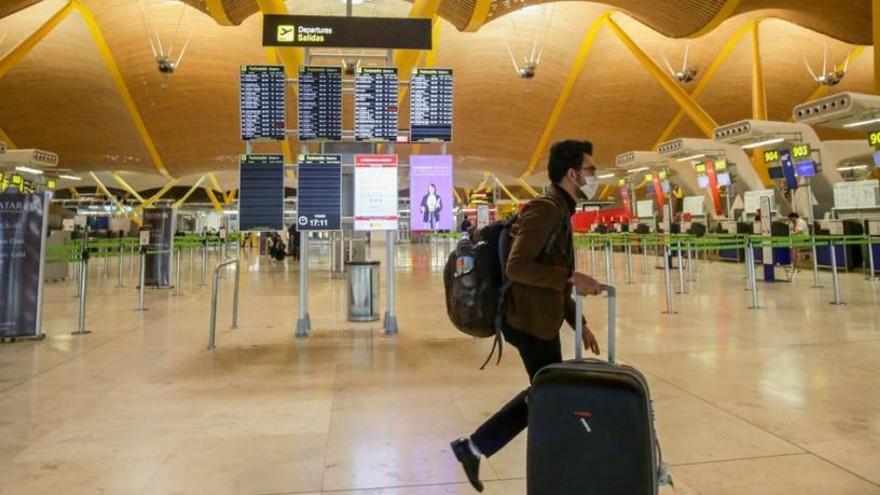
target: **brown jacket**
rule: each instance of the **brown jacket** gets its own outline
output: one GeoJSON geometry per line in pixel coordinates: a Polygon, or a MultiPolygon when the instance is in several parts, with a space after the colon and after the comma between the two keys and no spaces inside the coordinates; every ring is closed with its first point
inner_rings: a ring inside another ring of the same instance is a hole
{"type": "Polygon", "coordinates": [[[574,270],[574,252],[570,219],[576,202],[563,190],[554,185],[548,195],[531,201],[523,208],[511,229],[512,245],[506,268],[507,277],[512,283],[507,296],[505,311],[507,324],[518,330],[541,339],[549,340],[557,336],[564,318],[573,327],[576,306],[571,298],[571,286],[568,281],[574,270]],[[542,256],[542,250],[561,222],[564,222],[546,256],[542,256]]]}

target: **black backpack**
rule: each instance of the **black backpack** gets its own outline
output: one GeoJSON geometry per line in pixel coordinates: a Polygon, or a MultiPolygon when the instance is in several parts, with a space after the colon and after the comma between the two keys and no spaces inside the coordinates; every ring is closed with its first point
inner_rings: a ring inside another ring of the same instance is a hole
{"type": "MultiPolygon", "coordinates": [[[[504,272],[511,249],[510,227],[515,223],[517,215],[506,220],[494,222],[480,231],[479,241],[475,244],[466,237],[459,242],[454,252],[450,254],[444,269],[444,279],[447,313],[454,326],[467,335],[478,338],[495,337],[491,352],[480,368],[485,368],[497,348],[498,352],[497,363],[501,360],[503,342],[501,329],[504,312],[504,305],[506,294],[512,282],[507,279],[504,272]]],[[[563,217],[546,242],[538,259],[545,257],[567,222],[563,217]]]]}

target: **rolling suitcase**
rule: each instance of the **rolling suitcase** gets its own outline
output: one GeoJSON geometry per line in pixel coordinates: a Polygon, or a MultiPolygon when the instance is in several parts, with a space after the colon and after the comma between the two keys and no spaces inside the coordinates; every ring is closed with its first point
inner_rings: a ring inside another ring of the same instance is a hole
{"type": "Polygon", "coordinates": [[[602,285],[602,290],[607,292],[609,310],[608,361],[582,358],[582,298],[574,294],[577,309],[576,356],[574,360],[551,365],[540,370],[534,378],[528,400],[529,410],[527,460],[528,495],[656,495],[662,483],[672,485],[662,460],[653,425],[653,411],[647,382],[641,373],[633,367],[615,364],[616,330],[616,293],[614,287],[602,285]]]}

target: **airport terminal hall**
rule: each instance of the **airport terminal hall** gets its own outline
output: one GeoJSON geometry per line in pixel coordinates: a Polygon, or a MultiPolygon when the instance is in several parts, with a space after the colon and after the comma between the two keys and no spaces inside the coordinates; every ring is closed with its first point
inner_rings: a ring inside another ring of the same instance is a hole
{"type": "Polygon", "coordinates": [[[0,0],[0,495],[471,495],[880,495],[880,48],[880,0],[0,0]]]}

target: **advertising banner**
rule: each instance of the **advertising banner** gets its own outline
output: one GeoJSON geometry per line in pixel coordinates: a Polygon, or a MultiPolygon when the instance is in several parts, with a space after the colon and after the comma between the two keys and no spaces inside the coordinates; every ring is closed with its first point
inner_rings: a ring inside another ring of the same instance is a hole
{"type": "Polygon", "coordinates": [[[453,164],[451,155],[410,155],[410,188],[411,230],[415,232],[432,231],[453,231],[453,164]]]}
{"type": "Polygon", "coordinates": [[[354,214],[355,220],[354,227],[355,231],[378,230],[398,230],[398,155],[355,155],[355,197],[354,214]]]}
{"type": "Polygon", "coordinates": [[[149,244],[146,248],[149,254],[146,255],[145,280],[145,286],[162,287],[171,287],[171,266],[176,214],[174,209],[170,207],[145,208],[143,215],[143,228],[149,231],[149,244]]]}
{"type": "Polygon", "coordinates": [[[43,271],[45,252],[45,242],[48,225],[48,206],[51,200],[51,193],[37,194],[22,194],[10,191],[5,193],[0,193],[0,285],[2,292],[0,299],[0,338],[41,337],[41,318],[43,271]]]}

